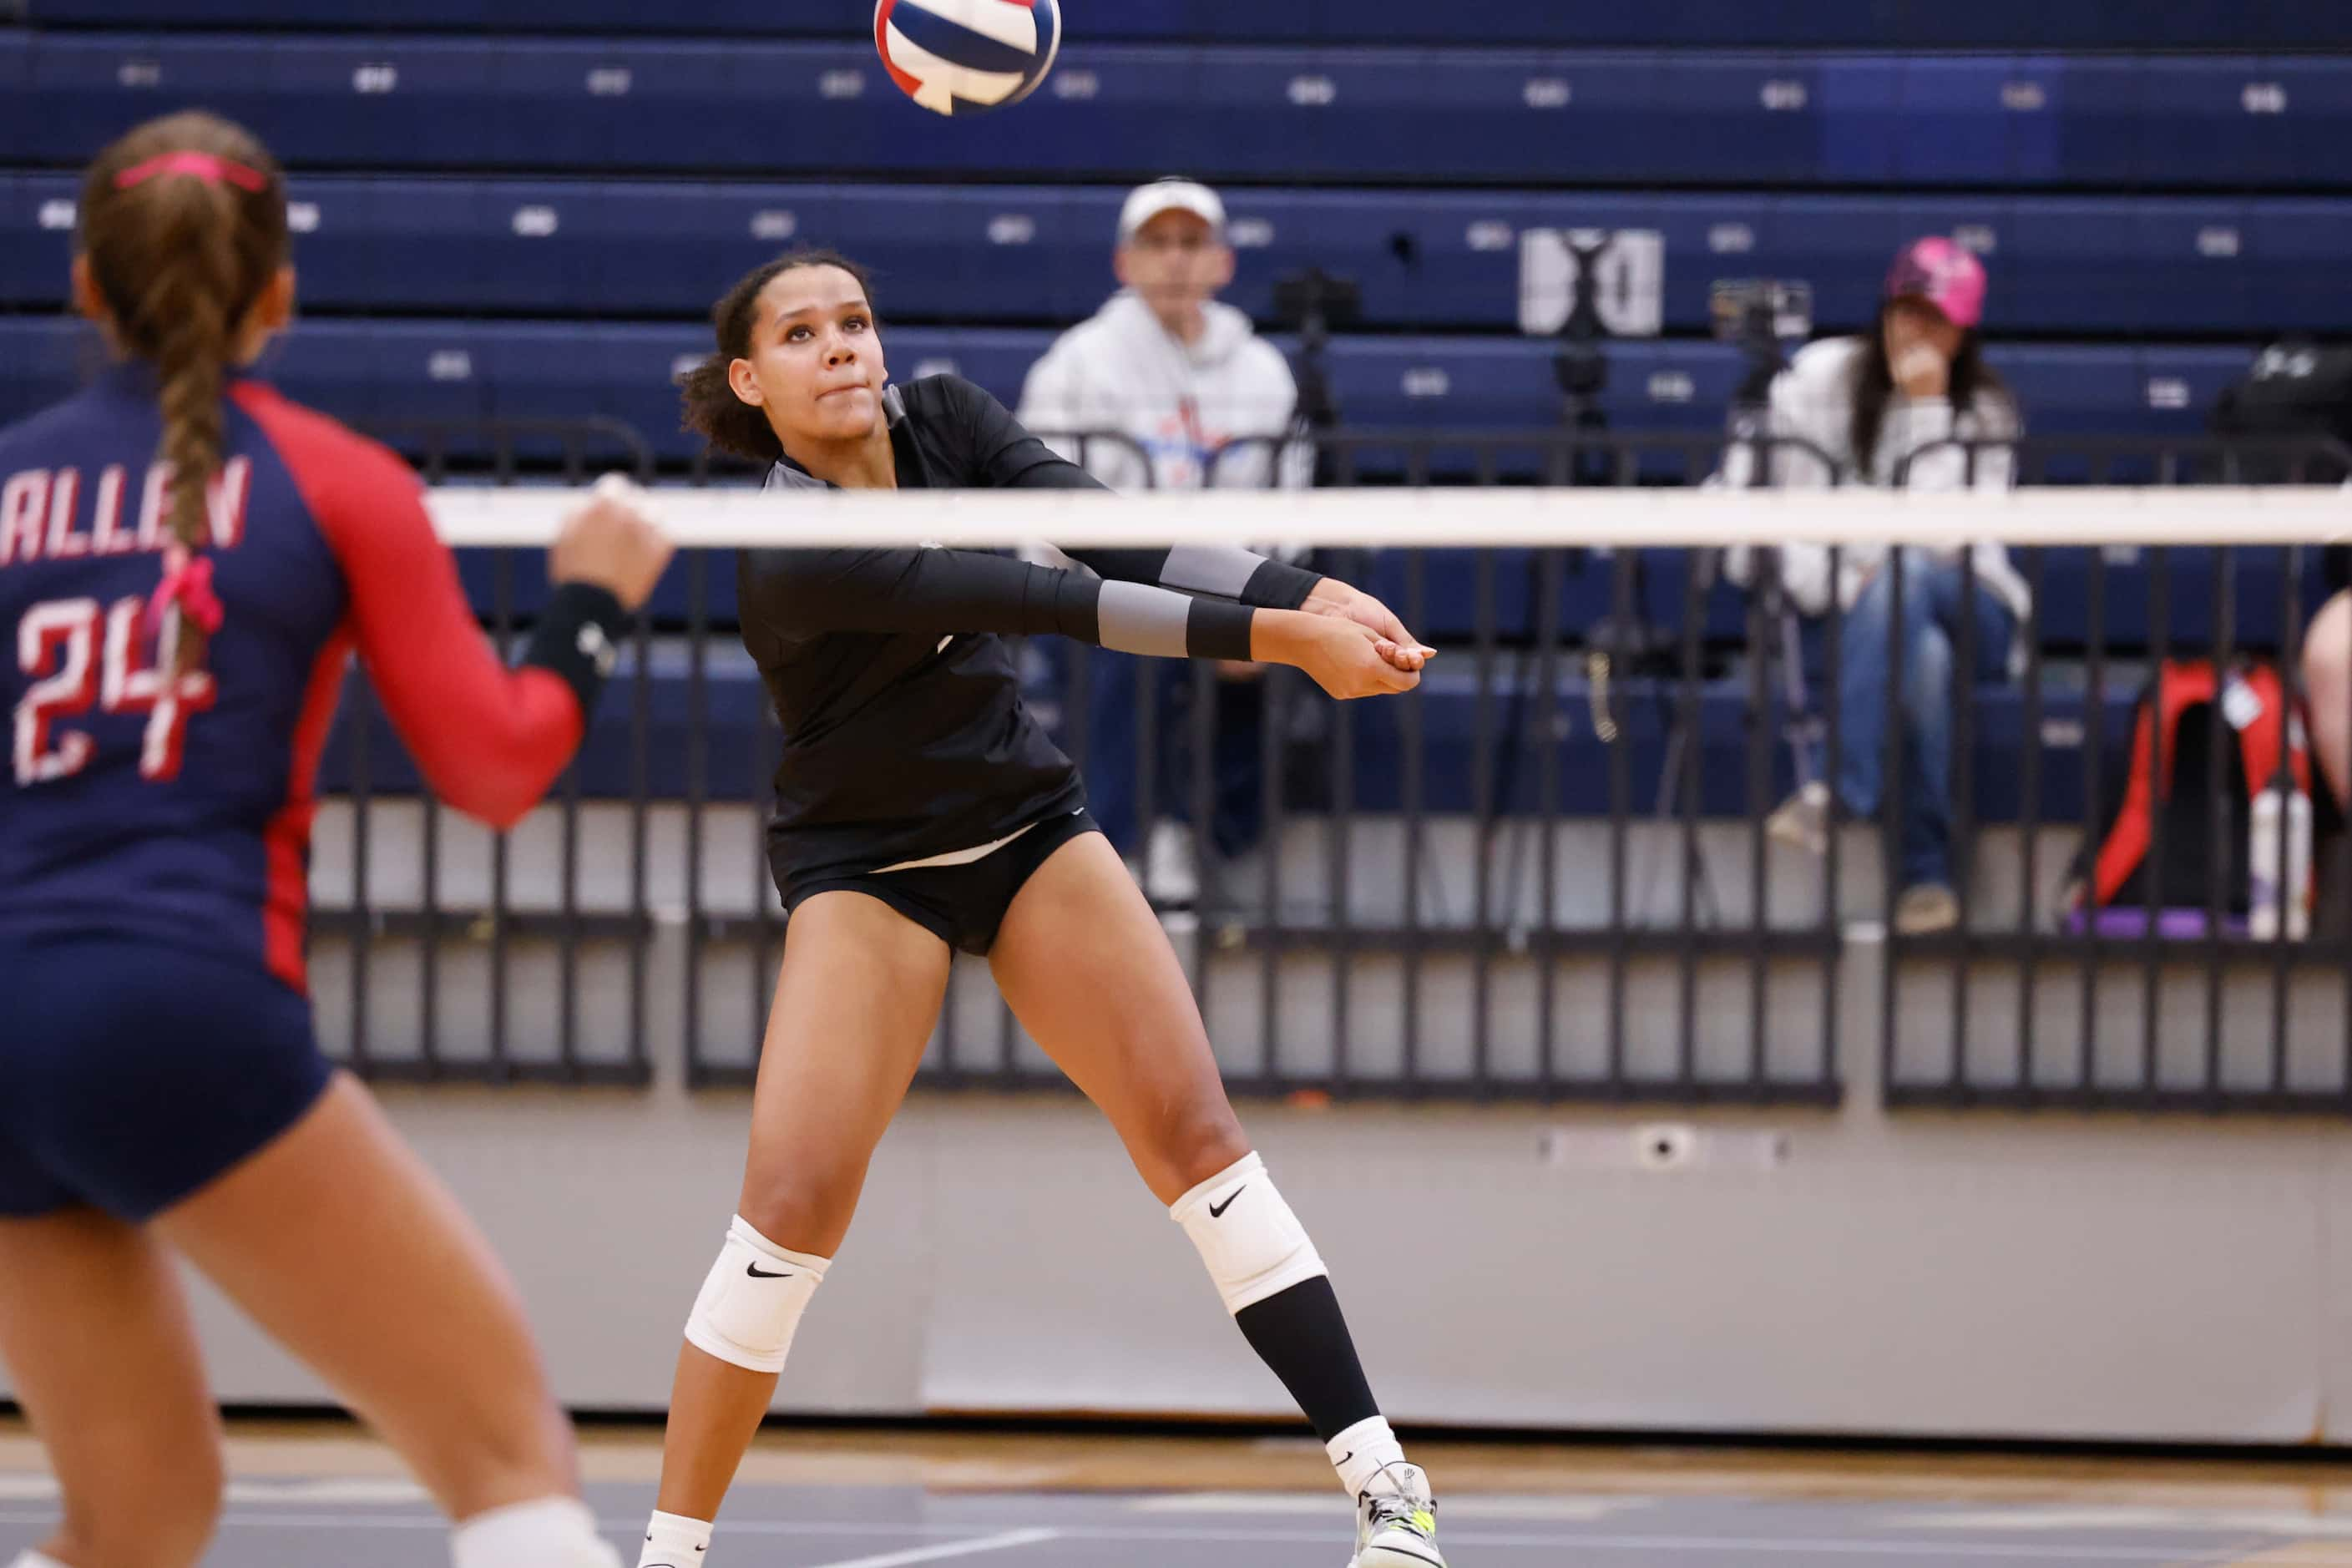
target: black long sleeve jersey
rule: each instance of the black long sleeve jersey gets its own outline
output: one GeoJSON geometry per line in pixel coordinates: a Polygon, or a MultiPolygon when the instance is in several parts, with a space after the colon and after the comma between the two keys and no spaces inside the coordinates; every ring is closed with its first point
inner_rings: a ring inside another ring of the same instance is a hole
{"type": "MultiPolygon", "coordinates": [[[[772,869],[782,890],[821,879],[971,858],[1038,822],[1084,807],[1078,773],[1026,710],[1004,634],[1055,633],[1124,652],[1246,659],[1253,608],[1297,608],[1319,579],[1313,574],[1230,548],[1072,551],[1091,573],[1047,568],[991,552],[928,548],[757,550],[738,556],[742,640],[760,668],[785,736],[768,841],[772,869]]],[[[983,389],[945,374],[916,381],[885,394],[899,488],[1102,489],[1097,481],[1028,433],[983,389]]],[[[782,460],[766,481],[772,492],[831,487],[782,460]]]]}

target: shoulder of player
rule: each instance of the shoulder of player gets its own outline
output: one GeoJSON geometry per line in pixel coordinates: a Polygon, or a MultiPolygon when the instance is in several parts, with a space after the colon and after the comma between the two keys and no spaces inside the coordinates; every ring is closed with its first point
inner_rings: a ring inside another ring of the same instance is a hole
{"type": "Polygon", "coordinates": [[[923,426],[933,426],[943,420],[966,420],[993,399],[990,393],[967,378],[952,373],[940,373],[893,384],[909,418],[923,426]]]}
{"type": "Polygon", "coordinates": [[[50,470],[71,464],[60,461],[60,454],[79,433],[72,421],[56,418],[56,409],[47,409],[0,428],[0,482],[33,470],[50,470]]]}
{"type": "Polygon", "coordinates": [[[54,404],[8,424],[0,425],[0,470],[14,472],[23,460],[30,457],[35,467],[48,466],[38,455],[53,449],[58,435],[70,431],[81,416],[76,400],[54,404]]]}
{"type": "Polygon", "coordinates": [[[384,499],[386,485],[404,487],[412,495],[422,484],[406,461],[383,444],[357,433],[331,416],[289,399],[266,383],[240,382],[233,388],[233,402],[257,424],[294,478],[299,490],[315,506],[341,509],[384,499]]]}

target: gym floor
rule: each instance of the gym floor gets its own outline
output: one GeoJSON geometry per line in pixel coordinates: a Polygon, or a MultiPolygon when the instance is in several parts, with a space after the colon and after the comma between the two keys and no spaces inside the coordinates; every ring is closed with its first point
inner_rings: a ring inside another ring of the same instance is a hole
{"type": "MultiPolygon", "coordinates": [[[[2352,1568],[2352,1468],[2337,1465],[1533,1447],[1459,1443],[1413,1446],[1440,1485],[1443,1542],[1456,1568],[1712,1568],[1733,1564],[1821,1563],[1847,1568],[1940,1568],[1961,1564],[2140,1564],[2151,1568],[2352,1568]]],[[[748,1459],[714,1547],[715,1568],[897,1568],[950,1561],[1059,1568],[1343,1567],[1353,1525],[1315,1445],[1293,1438],[1009,1436],[855,1429],[767,1433],[748,1459]]],[[[340,1423],[237,1422],[231,1426],[231,1493],[209,1568],[425,1568],[447,1562],[441,1521],[386,1450],[340,1423]]],[[[585,1432],[582,1460],[591,1503],[630,1562],[658,1468],[659,1431],[630,1425],[585,1432]]],[[[56,1489],[22,1425],[0,1422],[0,1561],[39,1540],[57,1515],[56,1489]]]]}

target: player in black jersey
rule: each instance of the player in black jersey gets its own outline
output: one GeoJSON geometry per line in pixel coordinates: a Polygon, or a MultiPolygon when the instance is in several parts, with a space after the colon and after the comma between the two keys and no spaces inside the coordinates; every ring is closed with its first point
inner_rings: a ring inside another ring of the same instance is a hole
{"type": "MultiPolygon", "coordinates": [[[[643,1568],[704,1565],[716,1512],[772,1394],[800,1319],[848,1227],[872,1152],[898,1107],[935,1026],[956,949],[983,955],[1023,1026],[1111,1120],[1147,1184],[1193,1241],[1242,1331],[1309,1416],[1359,1510],[1356,1568],[1443,1568],[1428,1484],[1379,1413],[1321,1259],[1242,1132],[1176,953],[1122,861],[1088,819],[1077,773],[1024,708],[1003,634],[1057,633],[1130,653],[1289,663],[1340,699],[1410,689],[1427,654],[1380,603],[1339,583],[1232,549],[1074,552],[1096,575],[953,549],[876,548],[746,552],[738,569],[744,641],[760,667],[785,733],[769,856],[791,919],[757,1085],[751,1150],[737,1215],[688,1318],[643,1568]]],[[[720,449],[772,461],[770,490],[916,488],[1101,489],[1024,429],[982,389],[948,375],[890,387],[864,273],[831,253],[796,253],[751,273],[714,310],[719,352],[684,380],[688,423],[720,449]]]]}

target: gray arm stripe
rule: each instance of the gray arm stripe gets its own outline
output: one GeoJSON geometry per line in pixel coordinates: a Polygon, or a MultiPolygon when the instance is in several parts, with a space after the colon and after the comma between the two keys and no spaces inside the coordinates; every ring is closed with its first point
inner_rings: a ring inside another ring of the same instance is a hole
{"type": "Polygon", "coordinates": [[[1162,586],[1239,601],[1263,558],[1248,551],[1230,547],[1178,546],[1170,550],[1160,573],[1162,586]]]}
{"type": "Polygon", "coordinates": [[[1116,651],[1157,657],[1183,658],[1187,652],[1187,630],[1192,601],[1184,595],[1138,584],[1110,581],[1102,584],[1097,606],[1098,637],[1102,647],[1116,651]]]}

